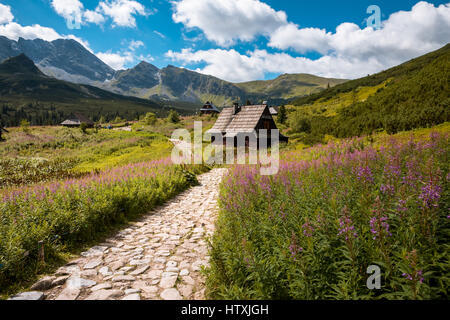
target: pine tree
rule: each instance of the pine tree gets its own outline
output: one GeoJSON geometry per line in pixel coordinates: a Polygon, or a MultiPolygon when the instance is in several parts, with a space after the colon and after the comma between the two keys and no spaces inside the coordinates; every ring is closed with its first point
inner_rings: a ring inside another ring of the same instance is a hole
{"type": "Polygon", "coordinates": [[[287,114],[286,109],[284,105],[282,105],[279,110],[278,118],[278,122],[282,124],[285,124],[287,119],[287,114]]]}

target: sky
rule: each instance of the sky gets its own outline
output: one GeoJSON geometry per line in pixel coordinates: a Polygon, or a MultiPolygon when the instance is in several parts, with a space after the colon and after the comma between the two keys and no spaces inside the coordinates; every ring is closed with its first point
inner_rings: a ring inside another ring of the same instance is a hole
{"type": "Polygon", "coordinates": [[[27,39],[39,38],[50,41],[60,38],[76,39],[103,61],[116,70],[133,67],[141,61],[146,61],[162,68],[170,64],[235,82],[272,79],[283,73],[307,73],[327,77],[353,79],[378,72],[437,49],[450,42],[450,1],[386,0],[307,0],[119,0],[0,0],[0,35],[16,40],[20,37],[27,39]],[[368,12],[368,8],[374,5],[379,9],[368,12]]]}

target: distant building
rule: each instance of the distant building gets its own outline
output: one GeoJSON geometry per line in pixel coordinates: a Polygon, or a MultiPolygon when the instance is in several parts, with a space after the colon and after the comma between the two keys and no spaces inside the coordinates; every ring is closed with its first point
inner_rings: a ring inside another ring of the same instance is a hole
{"type": "Polygon", "coordinates": [[[62,126],[69,127],[80,127],[82,123],[84,123],[88,126],[86,127],[93,127],[95,123],[88,118],[81,114],[77,113],[75,113],[68,119],[61,123],[62,126]]]}
{"type": "Polygon", "coordinates": [[[272,116],[276,116],[278,115],[278,111],[276,107],[269,107],[270,112],[272,116]]]}
{"type": "MultiPolygon", "coordinates": [[[[277,116],[278,114],[278,107],[269,106],[269,109],[272,116],[277,116]]],[[[268,101],[263,101],[262,105],[263,104],[264,105],[268,105],[268,101]]]]}
{"type": "MultiPolygon", "coordinates": [[[[268,130],[267,132],[269,140],[267,144],[268,146],[272,145],[270,138],[271,138],[271,130],[276,130],[277,128],[270,111],[269,107],[266,105],[258,105],[240,106],[236,104],[232,107],[224,108],[220,114],[215,124],[212,129],[208,130],[208,133],[215,134],[222,134],[224,145],[227,138],[233,138],[234,144],[236,147],[239,134],[247,136],[255,131],[259,141],[259,130],[264,129],[268,130]]],[[[288,142],[288,138],[279,133],[279,142],[288,142]]],[[[214,142],[215,137],[212,135],[212,142],[214,142]]],[[[246,138],[246,143],[250,140],[246,138]]]]}
{"type": "Polygon", "coordinates": [[[220,112],[217,108],[211,101],[211,104],[208,100],[208,102],[206,102],[204,106],[200,109],[200,115],[209,114],[219,114],[220,112]]]}

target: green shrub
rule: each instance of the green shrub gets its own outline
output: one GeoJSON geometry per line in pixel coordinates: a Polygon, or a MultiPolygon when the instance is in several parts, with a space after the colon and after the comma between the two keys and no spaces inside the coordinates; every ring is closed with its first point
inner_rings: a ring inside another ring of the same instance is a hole
{"type": "Polygon", "coordinates": [[[150,112],[146,114],[144,119],[144,123],[147,125],[154,125],[157,121],[156,115],[153,113],[150,112]]]}
{"type": "Polygon", "coordinates": [[[81,132],[85,134],[88,132],[86,131],[88,126],[87,125],[86,123],[81,123],[80,128],[81,132]]]}
{"type": "Polygon", "coordinates": [[[20,126],[23,132],[28,133],[29,133],[30,129],[29,130],[30,125],[29,121],[25,120],[24,118],[22,121],[21,119],[20,126]]]}
{"type": "Polygon", "coordinates": [[[178,113],[175,110],[171,110],[167,118],[168,121],[172,123],[178,123],[180,122],[180,118],[178,113]]]}

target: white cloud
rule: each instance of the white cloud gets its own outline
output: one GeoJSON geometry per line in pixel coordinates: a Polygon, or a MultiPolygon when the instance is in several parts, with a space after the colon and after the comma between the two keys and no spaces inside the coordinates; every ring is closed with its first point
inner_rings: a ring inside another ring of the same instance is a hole
{"type": "Polygon", "coordinates": [[[113,53],[109,51],[109,52],[102,53],[102,52],[96,54],[97,57],[108,65],[115,70],[119,70],[124,69],[126,64],[129,63],[133,62],[135,59],[132,54],[131,52],[122,53],[116,52],[118,53],[113,53]]]}
{"type": "MultiPolygon", "coordinates": [[[[137,54],[136,50],[146,45],[140,40],[131,40],[129,43],[128,48],[117,52],[113,52],[109,51],[105,52],[100,52],[96,54],[97,57],[108,65],[115,70],[120,70],[124,69],[128,67],[132,64],[138,61],[142,61],[151,62],[155,59],[150,55],[137,54]]],[[[122,45],[126,45],[126,41],[122,41],[122,45]]]]}
{"type": "Polygon", "coordinates": [[[154,61],[154,59],[150,54],[146,55],[142,55],[142,54],[137,57],[137,60],[142,61],[144,61],[150,63],[154,61]]]}
{"type": "Polygon", "coordinates": [[[24,26],[17,24],[19,23],[12,22],[4,25],[0,25],[0,35],[4,36],[10,39],[17,40],[21,37],[25,39],[30,39],[30,40],[38,38],[48,41],[52,41],[63,37],[54,30],[55,29],[39,26],[41,25],[24,26]]]}
{"type": "Polygon", "coordinates": [[[234,82],[239,82],[263,79],[266,73],[309,73],[325,77],[348,78],[359,76],[367,75],[367,73],[373,73],[383,67],[375,60],[365,61],[356,59],[350,60],[337,57],[325,56],[317,60],[313,60],[303,57],[294,57],[286,53],[269,53],[265,50],[257,50],[241,54],[235,50],[214,49],[197,51],[190,49],[184,49],[180,52],[169,51],[166,56],[174,60],[183,62],[185,66],[191,64],[207,63],[204,68],[197,68],[195,71],[205,74],[212,75],[222,79],[234,82]]]}
{"type": "Polygon", "coordinates": [[[141,41],[134,41],[134,40],[130,42],[129,48],[116,52],[112,52],[110,51],[97,53],[96,56],[101,60],[107,64],[112,68],[116,70],[121,70],[126,68],[138,61],[152,62],[155,59],[150,55],[137,54],[135,51],[140,47],[144,46],[144,43],[141,41]]]}
{"type": "Polygon", "coordinates": [[[87,22],[92,23],[99,25],[105,22],[105,17],[97,11],[87,10],[85,12],[84,10],[83,16],[87,22]]]}
{"type": "Polygon", "coordinates": [[[145,46],[144,42],[139,40],[135,40],[127,41],[125,40],[121,42],[121,45],[125,47],[128,42],[128,47],[116,52],[108,51],[103,53],[101,52],[96,54],[99,59],[100,59],[111,67],[116,70],[122,70],[139,61],[153,62],[154,58],[149,54],[146,55],[142,54],[138,54],[136,51],[140,48],[145,46]]]}
{"type": "Polygon", "coordinates": [[[79,24],[92,23],[100,25],[105,21],[105,17],[97,10],[94,11],[90,10],[85,10],[83,3],[79,0],[51,0],[51,5],[54,9],[57,14],[61,16],[69,23],[75,24],[79,24]]]}
{"type": "Polygon", "coordinates": [[[145,6],[138,2],[133,0],[108,0],[100,1],[96,9],[94,10],[85,10],[83,3],[79,0],[51,0],[51,4],[55,11],[68,22],[81,24],[92,23],[100,25],[104,23],[106,19],[105,16],[110,17],[113,21],[113,26],[126,27],[136,27],[136,22],[135,15],[139,15],[148,16],[151,12],[146,10],[145,6]]]}
{"type": "Polygon", "coordinates": [[[229,46],[235,43],[236,40],[249,41],[253,40],[257,35],[268,35],[274,30],[282,26],[287,24],[287,14],[283,11],[276,11],[266,4],[258,0],[180,0],[173,3],[174,12],[172,17],[175,22],[184,24],[188,28],[198,28],[202,30],[208,40],[215,42],[219,45],[224,46],[229,46]]]}
{"type": "Polygon", "coordinates": [[[78,0],[52,0],[51,4],[57,14],[61,16],[68,22],[76,23],[80,24],[82,23],[83,11],[84,7],[82,3],[78,0]]]}
{"type": "Polygon", "coordinates": [[[306,28],[300,29],[297,25],[291,24],[281,27],[271,35],[269,46],[283,50],[293,49],[301,53],[309,51],[314,51],[324,54],[329,54],[350,59],[367,60],[373,58],[386,67],[391,66],[441,47],[450,40],[450,4],[442,5],[436,7],[432,4],[423,1],[418,3],[409,11],[400,11],[391,15],[388,20],[384,21],[381,29],[375,30],[370,27],[362,29],[357,25],[352,23],[343,23],[337,27],[335,34],[321,29],[313,28],[306,28]]]}
{"type": "Polygon", "coordinates": [[[186,66],[196,64],[207,64],[203,68],[199,68],[195,71],[236,82],[262,79],[266,73],[309,73],[325,77],[344,78],[357,78],[378,72],[439,48],[448,43],[450,39],[450,4],[442,5],[435,7],[431,4],[424,2],[419,2],[409,11],[402,11],[392,14],[379,31],[369,28],[362,29],[354,23],[343,23],[338,26],[334,34],[323,29],[311,28],[300,29],[297,25],[291,23],[280,26],[270,37],[269,46],[284,50],[293,49],[301,54],[312,50],[323,55],[321,58],[314,60],[303,57],[295,57],[287,53],[270,53],[265,50],[255,50],[242,54],[233,49],[229,50],[216,49],[195,51],[191,49],[184,49],[179,52],[168,51],[166,56],[176,61],[180,61],[186,66]]]}
{"type": "MultiPolygon", "coordinates": [[[[47,41],[53,41],[57,39],[72,39],[78,42],[84,46],[88,50],[92,52],[89,46],[88,42],[74,35],[62,35],[55,31],[54,29],[42,26],[37,24],[29,26],[23,26],[13,21],[14,17],[12,15],[8,19],[6,24],[0,24],[0,35],[16,41],[20,38],[28,40],[41,39],[47,41]]],[[[0,3],[0,10],[2,10],[2,6],[0,3]]]]}
{"type": "Polygon", "coordinates": [[[134,51],[141,47],[144,47],[145,46],[143,42],[139,40],[137,41],[133,40],[130,42],[129,49],[132,51],[134,51]]]}
{"type": "Polygon", "coordinates": [[[270,38],[269,46],[282,49],[292,48],[301,53],[305,53],[309,51],[315,51],[324,54],[330,50],[330,47],[328,43],[332,33],[327,33],[325,29],[311,28],[307,28],[299,29],[297,25],[290,23],[279,28],[273,32],[270,38]]]}
{"type": "Polygon", "coordinates": [[[14,22],[12,22],[4,25],[0,25],[0,35],[16,41],[20,38],[28,40],[41,39],[47,41],[53,41],[59,39],[72,39],[78,42],[82,45],[89,51],[92,53],[92,49],[90,47],[88,42],[74,35],[62,35],[56,32],[54,29],[37,25],[27,26],[23,26],[14,22]]]}
{"type": "Polygon", "coordinates": [[[208,65],[202,69],[198,68],[195,71],[205,74],[212,75],[224,80],[233,81],[243,81],[263,78],[264,73],[261,66],[256,65],[257,61],[249,56],[242,55],[234,49],[227,50],[221,49],[215,49],[195,51],[195,52],[191,49],[184,49],[180,52],[169,51],[166,56],[174,60],[183,62],[187,64],[196,64],[205,62],[208,65]]]}
{"type": "Polygon", "coordinates": [[[141,15],[146,16],[150,14],[142,4],[136,1],[130,0],[107,0],[99,3],[97,10],[107,16],[111,17],[113,21],[113,26],[126,27],[136,27],[136,20],[134,15],[141,15]]]}
{"type": "Polygon", "coordinates": [[[9,23],[13,21],[14,17],[11,12],[11,7],[0,3],[0,24],[4,24],[9,23]]]}
{"type": "Polygon", "coordinates": [[[167,38],[166,37],[165,35],[158,31],[154,30],[153,32],[157,35],[161,37],[163,39],[167,38]]]}

